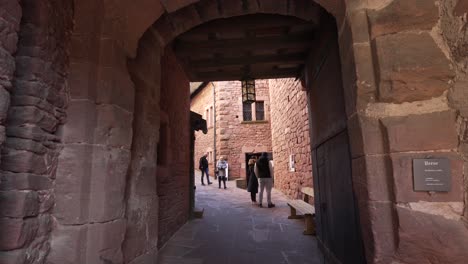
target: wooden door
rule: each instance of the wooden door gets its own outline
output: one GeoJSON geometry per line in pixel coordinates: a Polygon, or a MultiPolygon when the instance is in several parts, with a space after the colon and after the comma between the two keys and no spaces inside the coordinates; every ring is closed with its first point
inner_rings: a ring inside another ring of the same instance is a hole
{"type": "Polygon", "coordinates": [[[341,263],[350,263],[354,264],[365,263],[365,258],[359,223],[357,207],[355,202],[352,184],[352,177],[351,162],[347,130],[345,130],[326,141],[315,149],[315,176],[319,194],[316,198],[316,206],[318,225],[318,235],[324,246],[329,252],[332,258],[341,263]]]}

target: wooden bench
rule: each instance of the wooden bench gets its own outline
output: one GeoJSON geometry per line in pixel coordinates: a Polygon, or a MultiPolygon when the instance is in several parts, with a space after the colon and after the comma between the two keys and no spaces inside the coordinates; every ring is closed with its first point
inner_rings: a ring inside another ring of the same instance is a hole
{"type": "Polygon", "coordinates": [[[310,197],[314,197],[314,193],[313,188],[309,187],[302,187],[301,191],[303,195],[303,200],[289,200],[287,204],[290,208],[290,215],[287,219],[299,219],[304,218],[306,227],[303,233],[305,235],[316,235],[314,219],[315,213],[315,207],[308,203],[310,197]],[[303,215],[297,215],[297,211],[298,212],[303,215]]]}

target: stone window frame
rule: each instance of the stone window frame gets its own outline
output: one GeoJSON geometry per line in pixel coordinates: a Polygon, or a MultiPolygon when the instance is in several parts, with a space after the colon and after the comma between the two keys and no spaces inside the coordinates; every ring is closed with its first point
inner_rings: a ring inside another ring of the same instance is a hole
{"type": "Polygon", "coordinates": [[[251,104],[252,109],[252,120],[250,121],[244,121],[243,112],[243,105],[242,98],[239,98],[239,104],[240,104],[238,117],[239,115],[240,117],[240,123],[242,124],[263,123],[268,123],[269,121],[269,114],[268,114],[270,110],[269,103],[269,97],[267,96],[257,96],[256,100],[255,102],[251,104]],[[256,113],[256,103],[258,102],[263,102],[264,110],[264,119],[262,120],[257,120],[256,113]]]}

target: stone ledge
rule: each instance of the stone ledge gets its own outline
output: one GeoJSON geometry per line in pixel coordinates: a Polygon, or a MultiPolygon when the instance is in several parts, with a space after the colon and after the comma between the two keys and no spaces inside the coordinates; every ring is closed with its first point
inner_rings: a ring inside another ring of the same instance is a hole
{"type": "Polygon", "coordinates": [[[269,123],[268,120],[259,120],[255,121],[241,121],[241,124],[262,124],[269,123]]]}

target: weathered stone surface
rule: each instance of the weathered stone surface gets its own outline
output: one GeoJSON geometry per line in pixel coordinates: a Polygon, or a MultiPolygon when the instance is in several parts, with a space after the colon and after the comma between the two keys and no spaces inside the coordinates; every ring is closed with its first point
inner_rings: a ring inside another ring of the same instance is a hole
{"type": "Polygon", "coordinates": [[[0,217],[14,217],[19,218],[35,216],[39,213],[39,198],[37,192],[31,191],[0,191],[0,208],[2,209],[0,212],[0,217]]]}
{"type": "Polygon", "coordinates": [[[384,8],[379,10],[370,10],[368,14],[370,23],[370,29],[373,38],[384,35],[410,30],[430,30],[437,22],[439,18],[439,10],[434,1],[418,0],[394,0],[384,8]]]}
{"type": "Polygon", "coordinates": [[[421,33],[402,33],[379,37],[375,39],[375,48],[380,76],[379,91],[379,97],[380,101],[402,103],[400,102],[423,100],[439,96],[449,87],[448,81],[454,77],[454,73],[450,67],[450,62],[428,33],[425,32],[421,33]],[[405,42],[405,46],[400,44],[405,42]]]}
{"type": "Polygon", "coordinates": [[[102,224],[93,224],[88,226],[87,243],[86,247],[88,251],[86,255],[86,261],[83,263],[122,263],[123,261],[121,246],[124,239],[125,231],[125,220],[117,220],[102,224]]]}
{"type": "Polygon", "coordinates": [[[458,0],[458,2],[454,9],[454,14],[457,16],[462,16],[464,14],[468,13],[468,2],[462,0],[458,0]]]}
{"type": "Polygon", "coordinates": [[[399,227],[398,232],[399,239],[398,250],[396,255],[399,261],[403,263],[415,264],[428,263],[465,263],[468,258],[468,253],[466,245],[468,245],[468,230],[464,224],[460,221],[449,220],[439,216],[416,212],[401,206],[397,206],[398,223],[399,227]]]}
{"type": "Polygon", "coordinates": [[[422,201],[437,202],[462,202],[464,198],[463,181],[463,162],[456,153],[444,152],[431,152],[432,153],[391,154],[392,165],[393,167],[394,193],[396,201],[402,203],[422,201]],[[427,192],[415,192],[413,186],[413,171],[412,160],[419,158],[449,158],[451,167],[451,191],[447,192],[438,192],[431,194],[427,192]]]}
{"type": "Polygon", "coordinates": [[[18,173],[22,173],[45,174],[47,171],[47,166],[45,158],[43,155],[39,155],[28,151],[22,150],[6,149],[2,150],[1,164],[2,170],[4,170],[18,173]]]}
{"type": "MultiPolygon", "coordinates": [[[[99,67],[98,70],[99,73],[97,77],[96,103],[101,104],[113,104],[118,106],[129,112],[133,112],[134,108],[135,94],[134,96],[135,91],[134,86],[126,70],[112,68],[106,67],[99,67]]],[[[148,76],[155,75],[154,71],[148,76]]],[[[153,70],[151,68],[147,70],[153,70]]]]}
{"type": "Polygon", "coordinates": [[[460,115],[468,119],[468,80],[466,79],[456,81],[453,87],[449,90],[449,94],[448,95],[451,105],[460,112],[460,115]]]}
{"type": "Polygon", "coordinates": [[[63,226],[59,224],[55,226],[51,236],[51,250],[47,259],[48,263],[53,264],[65,264],[86,263],[85,254],[87,248],[85,244],[86,243],[87,227],[86,225],[72,226],[63,226]]]}
{"type": "Polygon", "coordinates": [[[11,251],[4,251],[0,252],[0,263],[5,264],[13,264],[24,263],[26,259],[26,255],[25,250],[15,250],[11,251]]]}
{"type": "Polygon", "coordinates": [[[52,234],[51,245],[51,251],[48,258],[48,263],[55,264],[95,263],[103,264],[110,263],[122,263],[122,253],[120,247],[123,240],[125,222],[121,220],[111,222],[77,226],[67,226],[57,225],[52,234]]]}
{"type": "Polygon", "coordinates": [[[1,172],[0,177],[0,190],[4,191],[15,190],[39,190],[50,189],[52,186],[52,182],[50,178],[46,176],[30,174],[28,173],[21,173],[1,172]]]}
{"type": "Polygon", "coordinates": [[[176,35],[182,34],[196,26],[202,23],[202,21],[195,7],[193,6],[189,6],[184,8],[183,8],[169,15],[175,31],[176,35]]]}
{"type": "Polygon", "coordinates": [[[61,224],[80,224],[88,222],[100,222],[113,220],[122,216],[123,212],[123,202],[125,186],[125,177],[129,162],[129,151],[125,150],[105,147],[82,144],[67,145],[62,151],[59,158],[59,166],[57,170],[56,189],[56,200],[55,215],[61,224]]]}
{"type": "Polygon", "coordinates": [[[452,111],[445,111],[419,115],[412,115],[401,117],[394,117],[382,118],[381,121],[385,128],[388,139],[389,151],[392,152],[415,151],[449,149],[455,149],[458,145],[458,138],[456,126],[456,112],[452,111]]]}
{"type": "Polygon", "coordinates": [[[395,236],[396,228],[395,215],[392,202],[380,201],[371,202],[363,201],[359,201],[359,215],[363,239],[367,243],[365,248],[367,260],[373,263],[386,264],[391,262],[394,253],[397,246],[397,237],[395,236]]]}
{"type": "Polygon", "coordinates": [[[391,201],[393,192],[391,178],[392,174],[391,165],[392,167],[390,157],[381,155],[383,156],[365,156],[352,160],[352,167],[353,187],[355,191],[356,199],[360,201],[391,201]]]}
{"type": "Polygon", "coordinates": [[[385,148],[385,142],[384,135],[382,130],[382,126],[377,118],[368,117],[360,114],[356,114],[351,117],[348,121],[348,134],[350,139],[351,153],[352,157],[355,158],[365,155],[378,154],[382,154],[387,152],[385,148]]]}
{"type": "Polygon", "coordinates": [[[130,149],[132,141],[132,126],[131,126],[133,118],[131,113],[124,110],[116,106],[110,105],[99,105],[96,110],[97,110],[97,123],[96,127],[94,131],[94,143],[108,146],[117,148],[130,149]]]}
{"type": "Polygon", "coordinates": [[[48,132],[53,132],[56,130],[60,120],[56,117],[34,106],[15,106],[10,108],[7,120],[8,124],[14,126],[20,126],[26,124],[36,124],[48,132]]]}
{"type": "MultiPolygon", "coordinates": [[[[309,115],[307,103],[307,94],[303,90],[300,82],[291,78],[292,79],[277,79],[268,81],[268,88],[270,95],[271,108],[270,112],[272,149],[275,162],[275,187],[291,198],[295,198],[303,199],[299,189],[303,186],[313,186],[312,173],[312,166],[310,142],[309,119],[309,115]],[[295,167],[295,172],[290,172],[289,167],[290,155],[294,155],[295,167]]],[[[244,145],[252,138],[249,136],[259,130],[253,127],[249,127],[250,130],[244,134],[248,137],[243,139],[244,145]]],[[[269,135],[265,134],[265,139],[268,139],[269,135]]],[[[259,142],[258,138],[252,143],[259,142]]],[[[238,142],[235,141],[229,144],[235,144],[238,142]]],[[[243,169],[249,165],[244,164],[243,169]]]]}
{"type": "Polygon", "coordinates": [[[166,11],[170,13],[182,8],[193,3],[195,3],[199,1],[200,0],[160,0],[160,1],[164,7],[165,7],[166,11]]]}
{"type": "Polygon", "coordinates": [[[93,101],[87,100],[72,100],[67,110],[67,124],[63,128],[61,132],[62,136],[62,141],[65,143],[85,143],[92,144],[94,141],[94,129],[97,125],[97,120],[96,105],[93,101]]]}
{"type": "Polygon", "coordinates": [[[0,217],[0,230],[2,230],[2,234],[0,237],[0,250],[6,251],[18,249],[23,247],[35,238],[38,228],[38,219],[36,218],[18,219],[20,218],[6,218],[0,217]]]}

